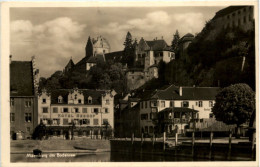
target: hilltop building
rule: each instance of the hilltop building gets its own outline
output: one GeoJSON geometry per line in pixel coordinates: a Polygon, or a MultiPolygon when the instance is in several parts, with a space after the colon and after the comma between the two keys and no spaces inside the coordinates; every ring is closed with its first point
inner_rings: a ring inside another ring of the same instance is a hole
{"type": "Polygon", "coordinates": [[[77,70],[85,72],[90,70],[90,68],[94,66],[99,62],[106,62],[105,55],[106,54],[110,52],[110,45],[109,43],[104,37],[100,36],[95,39],[93,38],[92,40],[89,36],[85,49],[85,57],[78,62],[75,66],[72,60],[72,58],[65,67],[64,72],[66,73],[72,70],[77,70]]]}
{"type": "Polygon", "coordinates": [[[155,39],[151,41],[146,41],[142,37],[136,47],[136,49],[135,68],[131,68],[126,72],[126,76],[129,89],[132,90],[137,88],[141,86],[146,82],[154,78],[158,78],[159,77],[158,72],[158,64],[162,61],[168,64],[171,60],[175,59],[175,54],[172,50],[170,46],[168,45],[164,39],[159,39],[155,38],[155,39]]]}
{"type": "Polygon", "coordinates": [[[223,9],[217,12],[212,20],[213,20],[214,24],[216,24],[220,27],[228,28],[239,27],[246,31],[253,28],[254,26],[253,21],[254,23],[254,13],[253,6],[230,6],[228,7],[223,9]]]}
{"type": "Polygon", "coordinates": [[[76,133],[82,133],[78,135],[89,136],[92,134],[100,135],[103,127],[108,124],[110,129],[114,129],[114,101],[115,91],[105,90],[101,90],[79,89],[75,88],[73,89],[61,89],[55,90],[49,93],[44,90],[38,96],[38,122],[41,122],[47,126],[51,126],[54,130],[55,135],[59,136],[67,132],[68,128],[74,124],[76,129],[75,130],[76,133]]]}
{"type": "Polygon", "coordinates": [[[31,61],[12,61],[12,56],[10,56],[10,134],[13,139],[23,139],[30,138],[32,134],[34,129],[38,125],[37,101],[37,97],[39,82],[39,71],[36,67],[35,57],[33,56],[31,61]]]}

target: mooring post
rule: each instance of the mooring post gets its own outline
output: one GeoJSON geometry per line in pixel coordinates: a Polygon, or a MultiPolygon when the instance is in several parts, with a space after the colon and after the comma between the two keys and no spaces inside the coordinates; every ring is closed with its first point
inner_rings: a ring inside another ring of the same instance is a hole
{"type": "Polygon", "coordinates": [[[195,132],[192,132],[192,156],[194,156],[194,152],[195,138],[195,132]]]}
{"type": "Polygon", "coordinates": [[[163,150],[165,150],[166,137],[166,132],[164,132],[163,135],[163,150]]]}
{"type": "Polygon", "coordinates": [[[143,143],[143,132],[141,135],[141,147],[143,143]]]}
{"type": "Polygon", "coordinates": [[[175,136],[175,146],[179,145],[178,144],[178,133],[176,133],[175,136]]]}
{"type": "Polygon", "coordinates": [[[209,159],[211,159],[212,155],[212,150],[213,136],[213,132],[211,130],[210,135],[210,146],[209,159]]]}
{"type": "Polygon", "coordinates": [[[229,134],[229,143],[228,156],[227,158],[230,159],[231,155],[231,151],[232,139],[232,132],[230,129],[229,134]]]}
{"type": "Polygon", "coordinates": [[[131,140],[133,146],[134,143],[134,133],[132,133],[132,135],[131,140]]]}
{"type": "Polygon", "coordinates": [[[154,133],[152,137],[152,143],[154,148],[155,137],[154,133]]]}

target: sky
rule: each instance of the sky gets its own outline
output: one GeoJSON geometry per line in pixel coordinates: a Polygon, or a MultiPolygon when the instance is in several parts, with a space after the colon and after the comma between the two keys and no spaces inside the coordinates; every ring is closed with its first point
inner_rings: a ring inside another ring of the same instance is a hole
{"type": "Polygon", "coordinates": [[[10,8],[10,51],[12,56],[12,60],[26,61],[30,61],[32,56],[36,57],[37,68],[39,68],[41,77],[50,77],[56,70],[63,70],[71,57],[75,64],[85,56],[85,47],[88,37],[95,38],[100,35],[106,38],[110,44],[111,48],[111,52],[115,51],[119,51],[123,49],[123,44],[128,31],[133,35],[131,36],[139,41],[142,36],[146,40],[160,39],[163,38],[170,46],[173,35],[178,29],[181,37],[188,33],[196,34],[200,32],[204,26],[206,22],[213,18],[216,12],[227,6],[209,7],[184,7],[96,7],[58,8],[50,7],[10,8]]]}

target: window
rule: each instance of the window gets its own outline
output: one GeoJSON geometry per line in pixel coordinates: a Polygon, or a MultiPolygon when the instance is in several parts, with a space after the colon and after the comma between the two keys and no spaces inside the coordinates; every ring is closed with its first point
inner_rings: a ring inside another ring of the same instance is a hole
{"type": "Polygon", "coordinates": [[[165,107],[165,101],[161,101],[161,107],[165,107]]]}
{"type": "Polygon", "coordinates": [[[43,119],[42,120],[43,124],[47,125],[46,124],[50,121],[49,120],[45,118],[43,119]]]}
{"type": "Polygon", "coordinates": [[[201,101],[199,101],[198,105],[199,107],[203,107],[203,102],[201,101]]]}
{"type": "Polygon", "coordinates": [[[81,99],[78,99],[78,103],[81,104],[82,103],[81,99]]]}
{"type": "Polygon", "coordinates": [[[134,79],[134,76],[132,76],[132,79],[134,79]]]}
{"type": "Polygon", "coordinates": [[[30,127],[26,127],[26,130],[29,134],[30,132],[30,127]]]}
{"type": "Polygon", "coordinates": [[[105,108],[105,113],[109,113],[109,109],[107,108],[105,108]]]}
{"type": "Polygon", "coordinates": [[[232,16],[234,17],[236,14],[237,13],[233,13],[232,16]]]}
{"type": "Polygon", "coordinates": [[[53,113],[58,113],[58,108],[56,107],[53,108],[53,113]]]}
{"type": "Polygon", "coordinates": [[[87,108],[83,108],[83,112],[82,110],[83,113],[87,113],[87,108]]]}
{"type": "Polygon", "coordinates": [[[77,94],[75,94],[74,97],[75,101],[77,98],[77,94]]]}
{"type": "Polygon", "coordinates": [[[189,102],[187,101],[183,101],[183,107],[189,107],[189,102]]]}
{"type": "Polygon", "coordinates": [[[145,102],[141,102],[141,107],[143,110],[143,103],[145,102]]]}
{"type": "Polygon", "coordinates": [[[251,15],[249,15],[249,19],[247,20],[251,21],[251,15]]]}
{"type": "Polygon", "coordinates": [[[145,133],[148,133],[148,126],[145,126],[145,133]]]}
{"type": "Polygon", "coordinates": [[[108,119],[103,119],[103,125],[108,125],[109,124],[108,119]]]}
{"type": "Polygon", "coordinates": [[[109,99],[106,99],[106,104],[109,105],[110,103],[109,99]]]}
{"type": "Polygon", "coordinates": [[[88,103],[91,104],[92,104],[92,97],[88,97],[88,103]]]}
{"type": "Polygon", "coordinates": [[[43,107],[42,110],[43,113],[48,113],[48,107],[43,107]]]}
{"type": "Polygon", "coordinates": [[[98,119],[93,119],[93,123],[94,125],[98,125],[99,123],[98,124],[98,119]]]}
{"type": "Polygon", "coordinates": [[[10,113],[10,121],[13,122],[15,121],[15,113],[10,113]]]}
{"type": "Polygon", "coordinates": [[[246,23],[246,17],[244,15],[243,21],[244,19],[244,23],[246,23]]]}
{"type": "Polygon", "coordinates": [[[94,108],[94,113],[98,114],[99,109],[98,108],[94,108]]]}
{"type": "Polygon", "coordinates": [[[213,107],[214,103],[213,105],[213,101],[209,101],[209,107],[213,107]]]}
{"type": "Polygon", "coordinates": [[[157,112],[157,108],[152,108],[151,111],[153,112],[157,112]]]}
{"type": "Polygon", "coordinates": [[[79,125],[79,119],[74,119],[74,121],[73,121],[75,125],[79,125]]]}
{"type": "Polygon", "coordinates": [[[213,118],[214,114],[213,116],[213,113],[210,113],[209,116],[209,118],[213,118]]]}
{"type": "Polygon", "coordinates": [[[66,113],[68,113],[68,108],[63,108],[63,112],[66,113]]]}
{"type": "Polygon", "coordinates": [[[238,13],[239,14],[242,12],[239,10],[238,13]]]}
{"type": "Polygon", "coordinates": [[[151,101],[151,107],[157,107],[157,101],[151,101]]]}
{"type": "Polygon", "coordinates": [[[31,101],[25,101],[25,107],[31,107],[31,101]]]}
{"type": "Polygon", "coordinates": [[[149,133],[153,133],[154,131],[152,130],[154,130],[153,126],[149,126],[149,133]]]}
{"type": "Polygon", "coordinates": [[[83,125],[89,125],[90,124],[90,120],[88,119],[83,119],[82,122],[83,125]]]}
{"type": "Polygon", "coordinates": [[[228,14],[227,16],[228,20],[230,17],[228,14]]]}
{"type": "Polygon", "coordinates": [[[60,96],[58,98],[58,103],[62,103],[63,102],[63,98],[64,97],[60,96]]]}
{"type": "Polygon", "coordinates": [[[46,103],[46,99],[44,99],[46,98],[42,99],[42,103],[46,103]]]}
{"type": "Polygon", "coordinates": [[[145,108],[147,108],[147,100],[145,103],[145,108]]]}
{"type": "Polygon", "coordinates": [[[60,119],[53,119],[52,123],[54,124],[52,125],[59,125],[60,123],[60,119]]]}
{"type": "Polygon", "coordinates": [[[173,107],[173,101],[170,101],[170,107],[173,107]]]}
{"type": "Polygon", "coordinates": [[[141,114],[141,120],[148,120],[148,114],[141,114]]]}
{"type": "Polygon", "coordinates": [[[238,25],[242,24],[241,23],[239,18],[238,21],[238,25]]]}
{"type": "Polygon", "coordinates": [[[32,114],[30,113],[25,113],[25,122],[31,122],[32,120],[32,114]]]}
{"type": "Polygon", "coordinates": [[[79,113],[79,109],[78,108],[74,108],[74,112],[77,113],[79,113]]]}
{"type": "Polygon", "coordinates": [[[14,98],[11,98],[10,102],[10,106],[13,107],[14,105],[14,98]]]}
{"type": "Polygon", "coordinates": [[[68,119],[65,119],[64,117],[63,121],[63,125],[68,125],[68,119]]]}

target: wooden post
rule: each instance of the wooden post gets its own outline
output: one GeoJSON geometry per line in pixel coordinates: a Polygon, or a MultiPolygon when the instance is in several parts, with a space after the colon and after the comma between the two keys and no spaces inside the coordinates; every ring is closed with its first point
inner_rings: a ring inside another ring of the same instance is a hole
{"type": "Polygon", "coordinates": [[[229,144],[228,157],[227,156],[228,160],[229,160],[231,156],[231,152],[232,138],[232,132],[230,129],[229,134],[229,144]]]}
{"type": "Polygon", "coordinates": [[[212,149],[213,136],[213,132],[211,132],[210,135],[210,149],[212,149]]]}
{"type": "Polygon", "coordinates": [[[155,137],[154,133],[152,137],[152,143],[154,148],[155,137]]]}
{"type": "Polygon", "coordinates": [[[166,137],[166,132],[164,132],[163,135],[163,150],[165,150],[166,137]]]}
{"type": "Polygon", "coordinates": [[[178,133],[176,133],[175,136],[175,146],[179,145],[178,144],[178,133]]]}
{"type": "Polygon", "coordinates": [[[210,135],[210,146],[209,159],[213,158],[212,157],[212,150],[213,136],[213,132],[211,130],[210,135]]]}
{"type": "Polygon", "coordinates": [[[132,133],[132,135],[131,140],[133,146],[134,140],[134,133],[132,133]]]}
{"type": "Polygon", "coordinates": [[[192,156],[194,156],[194,152],[195,138],[195,132],[192,132],[192,156]]]}
{"type": "Polygon", "coordinates": [[[141,146],[143,143],[143,132],[141,135],[141,146]]]}

